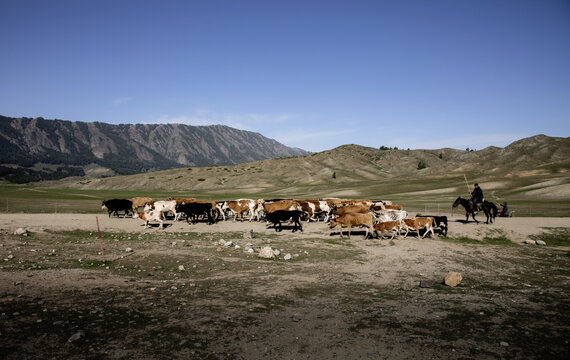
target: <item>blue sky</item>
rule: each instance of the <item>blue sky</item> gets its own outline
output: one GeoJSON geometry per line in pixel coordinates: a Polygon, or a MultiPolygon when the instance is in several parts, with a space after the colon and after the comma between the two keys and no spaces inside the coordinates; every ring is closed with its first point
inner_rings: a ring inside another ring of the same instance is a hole
{"type": "Polygon", "coordinates": [[[504,146],[518,139],[538,134],[565,137],[570,136],[570,1],[505,0],[297,1],[216,1],[121,1],[0,0],[0,115],[114,123],[182,123],[192,125],[222,124],[259,133],[288,145],[318,152],[351,143],[375,147],[384,146],[418,149],[435,149],[444,147],[481,149],[489,145],[504,146]]]}

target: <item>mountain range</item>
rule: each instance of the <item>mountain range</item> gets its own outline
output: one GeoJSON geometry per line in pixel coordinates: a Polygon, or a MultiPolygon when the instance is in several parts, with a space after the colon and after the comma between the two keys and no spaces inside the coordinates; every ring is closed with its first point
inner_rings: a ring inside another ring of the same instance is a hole
{"type": "Polygon", "coordinates": [[[286,146],[261,134],[220,125],[202,126],[194,126],[179,124],[124,124],[116,125],[99,122],[79,122],[59,120],[47,120],[43,118],[13,118],[0,116],[0,145],[2,149],[0,156],[0,177],[13,182],[22,182],[57,179],[69,176],[89,176],[93,177],[132,174],[188,166],[203,166],[230,165],[266,159],[305,155],[306,151],[286,146]]]}

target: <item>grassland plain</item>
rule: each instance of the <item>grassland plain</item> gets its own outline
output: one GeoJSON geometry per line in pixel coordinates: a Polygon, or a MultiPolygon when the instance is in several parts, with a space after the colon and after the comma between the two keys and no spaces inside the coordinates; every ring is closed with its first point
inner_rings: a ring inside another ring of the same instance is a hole
{"type": "Polygon", "coordinates": [[[110,218],[105,214],[0,214],[0,300],[1,332],[0,352],[5,359],[51,358],[88,359],[154,359],[187,358],[214,359],[310,359],[501,358],[567,359],[570,354],[570,270],[568,266],[570,248],[567,218],[521,218],[499,219],[491,225],[460,222],[464,216],[455,214],[450,223],[449,238],[364,239],[358,230],[349,241],[322,223],[304,224],[304,232],[276,232],[263,223],[226,221],[211,225],[169,221],[165,230],[143,229],[139,220],[110,218]],[[455,289],[439,284],[449,270],[463,273],[463,282],[455,289]],[[265,245],[282,252],[274,259],[260,259],[256,253],[265,245]],[[547,246],[523,245],[524,238],[546,239],[547,246]],[[28,229],[26,236],[13,234],[20,225],[28,229]],[[101,239],[97,230],[96,218],[101,226],[101,239]],[[244,238],[253,229],[254,238],[244,238]],[[292,254],[291,260],[284,260],[284,254],[292,254]],[[432,285],[419,288],[420,282],[432,285]]]}

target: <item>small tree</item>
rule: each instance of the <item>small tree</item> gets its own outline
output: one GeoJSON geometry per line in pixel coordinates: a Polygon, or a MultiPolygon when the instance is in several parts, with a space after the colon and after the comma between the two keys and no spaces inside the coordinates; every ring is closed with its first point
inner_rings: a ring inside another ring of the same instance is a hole
{"type": "Polygon", "coordinates": [[[337,175],[336,177],[336,172],[333,172],[332,177],[334,179],[336,179],[337,175]]]}
{"type": "Polygon", "coordinates": [[[420,170],[426,168],[427,166],[421,159],[418,164],[417,169],[420,170]]]}

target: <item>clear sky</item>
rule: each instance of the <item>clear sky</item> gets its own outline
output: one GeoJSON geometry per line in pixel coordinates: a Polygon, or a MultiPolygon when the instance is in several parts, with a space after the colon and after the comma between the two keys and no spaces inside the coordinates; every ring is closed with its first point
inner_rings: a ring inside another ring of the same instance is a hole
{"type": "Polygon", "coordinates": [[[409,0],[377,1],[245,0],[156,1],[130,0],[0,0],[0,115],[15,117],[42,117],[76,121],[118,123],[182,123],[192,125],[222,124],[259,133],[288,145],[311,151],[327,150],[345,144],[421,149],[434,149],[446,147],[480,149],[490,145],[503,146],[521,138],[538,134],[570,137],[570,2],[566,0],[409,0]]]}

